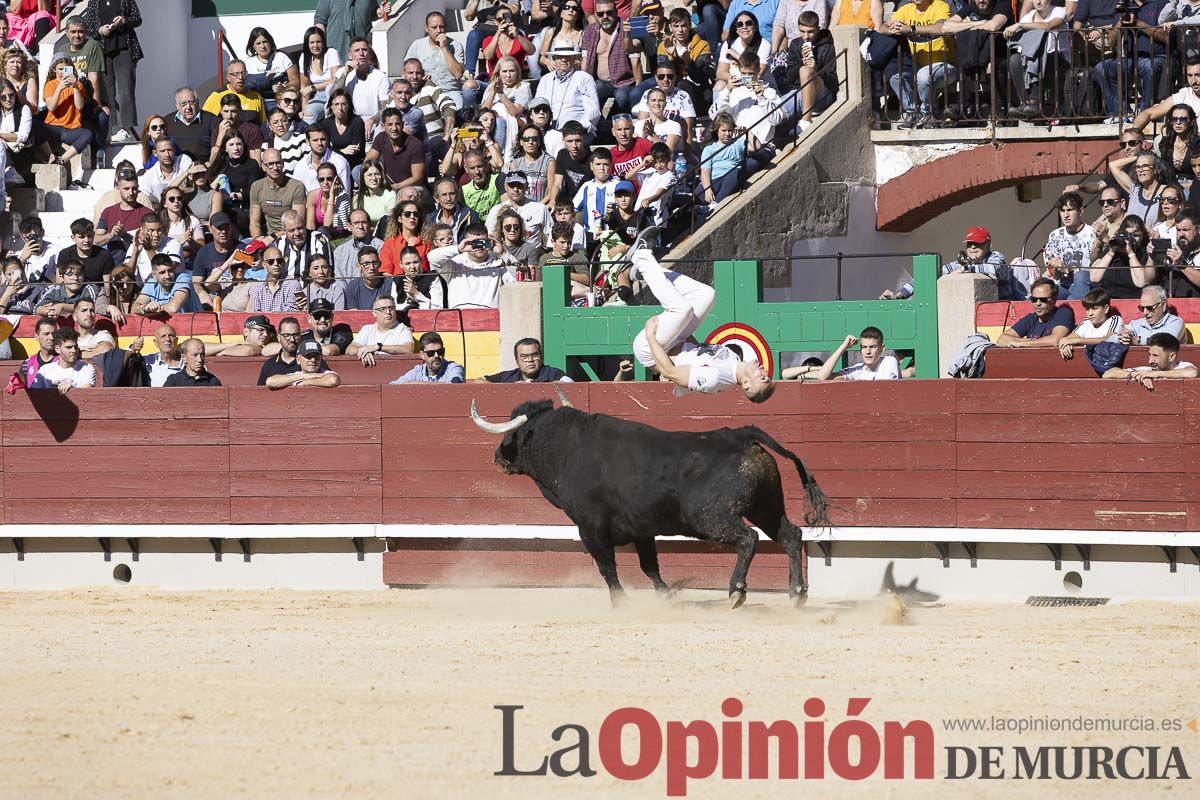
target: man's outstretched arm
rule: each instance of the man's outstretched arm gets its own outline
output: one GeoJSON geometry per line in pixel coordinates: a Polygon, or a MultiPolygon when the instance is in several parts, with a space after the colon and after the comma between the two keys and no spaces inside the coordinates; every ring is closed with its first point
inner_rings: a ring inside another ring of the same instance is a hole
{"type": "Polygon", "coordinates": [[[676,366],[656,337],[658,318],[653,317],[646,321],[644,328],[647,338],[647,343],[655,362],[655,368],[664,378],[683,388],[689,388],[689,383],[691,368],[686,366],[676,366]]]}

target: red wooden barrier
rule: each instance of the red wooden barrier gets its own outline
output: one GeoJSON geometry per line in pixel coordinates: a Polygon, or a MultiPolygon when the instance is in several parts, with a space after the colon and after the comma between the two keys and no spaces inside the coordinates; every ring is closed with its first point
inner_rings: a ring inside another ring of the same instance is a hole
{"type": "MultiPolygon", "coordinates": [[[[498,439],[481,431],[467,418],[472,397],[490,419],[505,419],[523,399],[555,397],[549,385],[345,386],[335,390],[269,390],[234,386],[222,389],[77,391],[64,398],[51,391],[23,392],[0,401],[0,487],[4,522],[199,522],[266,523],[569,524],[565,516],[546,502],[529,478],[503,475],[491,464],[498,439]]],[[[912,381],[863,384],[783,385],[769,404],[749,405],[735,393],[675,398],[665,384],[576,384],[563,387],[577,408],[609,412],[664,428],[690,431],[755,423],[800,455],[833,501],[832,518],[838,525],[1183,530],[1200,529],[1193,497],[1200,465],[1200,382],[1163,382],[1153,393],[1125,382],[1063,381],[912,381]]],[[[792,519],[803,518],[803,495],[794,468],[780,464],[792,519]]]]}
{"type": "MultiPolygon", "coordinates": [[[[986,350],[986,369],[983,377],[988,379],[1035,378],[1087,378],[1095,380],[1098,376],[1087,360],[1083,347],[1075,347],[1072,360],[1064,360],[1056,348],[1010,348],[994,347],[986,350]]],[[[1134,346],[1129,349],[1123,362],[1125,366],[1139,366],[1148,363],[1148,347],[1134,346]]],[[[1184,345],[1180,351],[1180,360],[1195,364],[1200,363],[1200,345],[1184,345]]]]}

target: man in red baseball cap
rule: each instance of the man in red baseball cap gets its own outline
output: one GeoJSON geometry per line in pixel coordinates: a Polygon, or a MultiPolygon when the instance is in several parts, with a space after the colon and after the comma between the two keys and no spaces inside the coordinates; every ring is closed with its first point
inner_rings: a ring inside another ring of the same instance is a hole
{"type": "MultiPolygon", "coordinates": [[[[956,260],[943,265],[942,277],[952,274],[975,273],[989,276],[997,282],[998,300],[1017,300],[1026,298],[1027,290],[1015,277],[1003,253],[991,249],[991,235],[985,227],[974,226],[967,229],[963,241],[964,249],[960,251],[956,260]]],[[[912,296],[914,288],[911,279],[906,281],[896,290],[885,290],[880,299],[906,299],[912,296]]]]}

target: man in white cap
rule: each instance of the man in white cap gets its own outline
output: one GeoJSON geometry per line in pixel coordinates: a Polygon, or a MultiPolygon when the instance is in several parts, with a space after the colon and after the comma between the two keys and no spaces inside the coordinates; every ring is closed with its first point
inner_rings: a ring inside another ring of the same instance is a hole
{"type": "Polygon", "coordinates": [[[490,210],[485,223],[489,231],[494,229],[500,213],[506,208],[510,208],[518,213],[524,222],[526,241],[534,243],[541,247],[548,246],[553,219],[550,210],[542,203],[527,198],[528,179],[524,172],[514,171],[508,173],[505,178],[505,196],[490,210]]]}
{"type": "Polygon", "coordinates": [[[554,66],[554,71],[542,77],[537,86],[536,97],[545,99],[549,104],[555,128],[560,129],[565,122],[573,120],[579,122],[593,134],[601,112],[594,77],[575,68],[582,53],[574,43],[561,41],[554,44],[550,50],[549,55],[554,66]]]}

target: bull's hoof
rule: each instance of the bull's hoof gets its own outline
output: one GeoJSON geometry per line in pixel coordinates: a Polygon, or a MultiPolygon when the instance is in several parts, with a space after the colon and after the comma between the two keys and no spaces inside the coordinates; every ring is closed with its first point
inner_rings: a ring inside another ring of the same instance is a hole
{"type": "Polygon", "coordinates": [[[794,607],[798,609],[802,607],[806,604],[808,594],[806,589],[798,592],[792,595],[791,600],[794,607]]]}
{"type": "Polygon", "coordinates": [[[731,609],[735,610],[744,604],[747,595],[745,583],[738,583],[734,589],[729,595],[731,609]]]}

